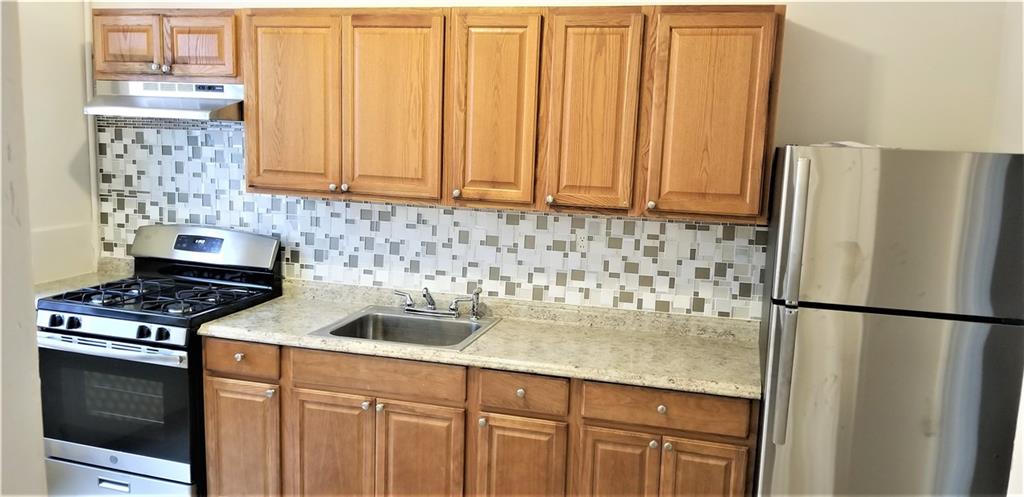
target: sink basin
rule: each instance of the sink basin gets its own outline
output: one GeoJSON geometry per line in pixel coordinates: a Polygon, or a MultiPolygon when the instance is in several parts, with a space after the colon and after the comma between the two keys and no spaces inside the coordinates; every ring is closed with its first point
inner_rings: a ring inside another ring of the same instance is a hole
{"type": "Polygon", "coordinates": [[[474,321],[468,318],[453,318],[406,314],[403,309],[380,306],[369,306],[342,321],[312,332],[311,335],[383,341],[462,350],[499,320],[484,318],[474,321]]]}

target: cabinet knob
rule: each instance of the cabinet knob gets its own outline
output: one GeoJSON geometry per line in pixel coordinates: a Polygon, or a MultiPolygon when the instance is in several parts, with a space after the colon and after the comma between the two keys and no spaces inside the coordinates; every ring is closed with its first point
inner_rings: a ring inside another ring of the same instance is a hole
{"type": "Polygon", "coordinates": [[[169,73],[171,69],[171,66],[165,64],[160,67],[161,72],[165,73],[169,73]]]}
{"type": "Polygon", "coordinates": [[[652,210],[656,208],[656,202],[652,200],[651,200],[647,202],[647,209],[652,210]]]}
{"type": "Polygon", "coordinates": [[[663,415],[667,413],[667,407],[664,405],[658,405],[656,409],[659,414],[663,414],[663,415]]]}
{"type": "Polygon", "coordinates": [[[333,192],[337,190],[338,188],[337,184],[332,183],[328,185],[328,190],[333,192]]]}
{"type": "Polygon", "coordinates": [[[348,192],[349,190],[349,185],[346,183],[342,183],[341,186],[341,191],[344,192],[348,192]]]}
{"type": "Polygon", "coordinates": [[[265,392],[265,396],[268,398],[272,398],[276,392],[276,390],[274,389],[267,389],[265,392]]]}
{"type": "Polygon", "coordinates": [[[452,197],[455,198],[459,198],[461,195],[461,190],[457,188],[452,191],[452,197]]]}
{"type": "Polygon", "coordinates": [[[153,62],[150,67],[152,71],[159,71],[161,68],[160,64],[153,62]]]}
{"type": "Polygon", "coordinates": [[[526,393],[525,389],[521,388],[517,388],[515,392],[515,395],[520,398],[524,398],[526,394],[526,393]]]}
{"type": "Polygon", "coordinates": [[[244,359],[245,355],[244,353],[240,352],[236,353],[235,353],[233,357],[236,362],[240,362],[244,359]]]}
{"type": "Polygon", "coordinates": [[[480,417],[478,420],[478,422],[479,426],[484,427],[487,425],[487,419],[484,417],[480,417]]]}
{"type": "Polygon", "coordinates": [[[365,411],[367,411],[368,410],[370,406],[370,402],[368,401],[363,401],[361,404],[361,409],[365,411]]]}
{"type": "Polygon", "coordinates": [[[549,205],[551,205],[553,204],[555,200],[553,196],[554,195],[547,195],[545,198],[545,203],[549,205]]]}
{"type": "Polygon", "coordinates": [[[659,444],[657,440],[651,440],[649,443],[649,447],[652,449],[657,449],[659,446],[659,444]]]}
{"type": "Polygon", "coordinates": [[[375,408],[377,412],[383,412],[385,408],[385,405],[382,403],[378,403],[375,408]]]}
{"type": "Polygon", "coordinates": [[[670,443],[665,443],[664,446],[664,450],[667,451],[672,451],[673,449],[673,445],[670,443]]]}

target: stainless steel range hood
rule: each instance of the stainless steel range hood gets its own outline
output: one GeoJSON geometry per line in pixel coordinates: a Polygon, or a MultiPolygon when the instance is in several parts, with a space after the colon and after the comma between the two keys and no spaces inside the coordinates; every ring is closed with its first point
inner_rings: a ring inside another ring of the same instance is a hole
{"type": "Polygon", "coordinates": [[[244,93],[244,86],[239,84],[158,82],[142,81],[118,81],[100,80],[95,82],[95,96],[84,108],[85,114],[130,117],[238,121],[242,121],[242,101],[244,93]]]}

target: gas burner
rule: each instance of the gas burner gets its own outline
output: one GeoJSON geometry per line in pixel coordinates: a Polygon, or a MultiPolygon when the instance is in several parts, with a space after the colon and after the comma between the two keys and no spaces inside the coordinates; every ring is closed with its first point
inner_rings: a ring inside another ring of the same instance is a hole
{"type": "Polygon", "coordinates": [[[167,304],[164,308],[168,313],[177,315],[188,314],[192,312],[193,308],[189,303],[185,302],[172,302],[174,303],[167,304]]]}
{"type": "Polygon", "coordinates": [[[122,300],[120,297],[116,297],[112,294],[105,292],[100,292],[90,296],[89,301],[91,304],[105,306],[109,305],[113,303],[118,300],[122,300]]]}

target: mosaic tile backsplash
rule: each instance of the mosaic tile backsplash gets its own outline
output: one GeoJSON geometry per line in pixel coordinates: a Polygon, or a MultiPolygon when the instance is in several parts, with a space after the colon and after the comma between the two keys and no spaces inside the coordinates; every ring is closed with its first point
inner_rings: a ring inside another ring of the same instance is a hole
{"type": "Polygon", "coordinates": [[[138,226],[157,223],[190,223],[232,228],[280,237],[284,250],[284,272],[291,278],[410,289],[428,287],[434,292],[463,293],[482,285],[485,295],[539,301],[746,319],[760,319],[767,229],[745,226],[576,215],[532,213],[353,202],[244,192],[244,133],[242,124],[100,117],[96,122],[98,150],[101,237],[104,256],[126,256],[138,226]]]}

